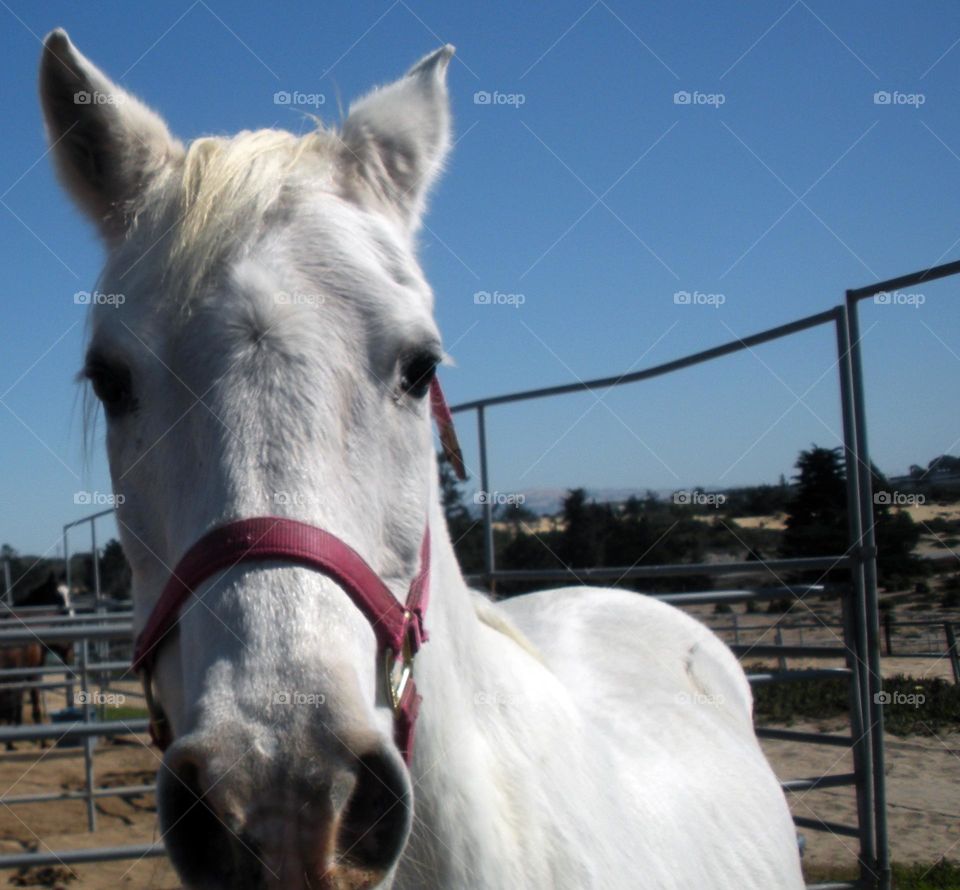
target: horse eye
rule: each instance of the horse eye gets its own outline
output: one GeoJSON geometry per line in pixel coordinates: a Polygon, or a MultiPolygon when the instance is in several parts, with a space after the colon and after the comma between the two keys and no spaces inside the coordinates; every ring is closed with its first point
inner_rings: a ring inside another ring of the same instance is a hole
{"type": "Polygon", "coordinates": [[[420,352],[411,355],[404,359],[402,366],[400,385],[401,391],[417,399],[423,398],[427,394],[440,360],[433,352],[420,352]]]}
{"type": "Polygon", "coordinates": [[[95,394],[102,404],[108,416],[115,419],[129,412],[134,406],[129,368],[117,365],[110,365],[99,362],[89,363],[84,373],[90,381],[95,394]]]}

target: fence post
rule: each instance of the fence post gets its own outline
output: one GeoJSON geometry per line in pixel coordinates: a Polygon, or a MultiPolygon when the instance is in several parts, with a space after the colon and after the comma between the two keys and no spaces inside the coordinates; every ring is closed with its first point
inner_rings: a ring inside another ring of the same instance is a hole
{"type": "Polygon", "coordinates": [[[72,579],[71,572],[69,550],[69,543],[68,534],[70,525],[68,524],[63,526],[63,533],[62,537],[63,541],[64,573],[65,584],[67,591],[67,601],[70,602],[71,588],[72,579]]]}
{"type": "Polygon", "coordinates": [[[489,473],[487,455],[487,446],[484,405],[480,405],[477,409],[477,414],[479,445],[479,454],[482,500],[482,510],[484,530],[484,570],[487,577],[487,582],[491,593],[495,592],[495,583],[493,577],[495,565],[494,539],[492,521],[492,500],[489,485],[489,473]]]}
{"type": "Polygon", "coordinates": [[[858,475],[861,533],[857,548],[857,557],[861,564],[867,637],[868,689],[869,724],[872,745],[876,854],[879,890],[890,890],[892,882],[887,821],[884,739],[885,716],[881,696],[883,683],[880,650],[879,608],[874,510],[872,488],[872,465],[869,455],[864,385],[858,313],[858,296],[847,290],[845,297],[845,313],[849,370],[854,416],[853,434],[854,468],[858,475]]]}
{"type": "Polygon", "coordinates": [[[944,627],[948,651],[952,668],[955,684],[960,684],[960,652],[958,652],[957,642],[953,625],[949,622],[945,622],[944,627]]]}
{"type": "Polygon", "coordinates": [[[857,707],[852,716],[854,770],[858,777],[856,794],[860,833],[861,883],[867,888],[876,886],[877,846],[874,745],[870,731],[872,707],[871,698],[873,685],[868,664],[869,641],[867,600],[861,541],[863,536],[856,430],[857,421],[854,378],[850,345],[849,310],[845,304],[838,308],[836,325],[846,481],[846,499],[850,555],[854,561],[851,570],[851,592],[844,598],[845,644],[851,655],[848,663],[854,674],[853,694],[857,707]]]}
{"type": "Polygon", "coordinates": [[[893,615],[892,610],[887,610],[884,614],[883,620],[884,622],[884,631],[887,653],[888,657],[893,655],[892,636],[893,638],[893,615]]]}
{"type": "MultiPolygon", "coordinates": [[[[778,623],[776,627],[775,638],[776,645],[782,647],[783,645],[783,637],[781,625],[778,623]]],[[[788,668],[786,658],[782,655],[778,657],[779,670],[786,672],[788,668]]]]}
{"type": "MultiPolygon", "coordinates": [[[[83,740],[84,752],[85,783],[88,824],[89,832],[95,832],[97,824],[94,792],[94,738],[86,735],[83,740]]],[[[80,646],[81,666],[81,688],[83,692],[83,715],[84,723],[91,723],[93,715],[93,710],[89,685],[88,655],[89,642],[85,637],[80,646]]]]}
{"type": "Polygon", "coordinates": [[[92,571],[93,575],[94,593],[95,611],[99,611],[101,600],[100,577],[96,530],[96,520],[90,518],[92,571]]]}

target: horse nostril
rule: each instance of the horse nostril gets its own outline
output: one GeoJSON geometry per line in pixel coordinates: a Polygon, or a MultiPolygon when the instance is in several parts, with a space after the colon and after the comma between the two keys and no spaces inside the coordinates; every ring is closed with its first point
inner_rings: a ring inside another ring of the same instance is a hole
{"type": "Polygon", "coordinates": [[[395,758],[378,750],[359,756],[355,770],[356,784],[341,816],[337,848],[339,861],[345,866],[376,870],[388,870],[400,855],[410,830],[411,812],[411,788],[405,772],[395,758]]]}
{"type": "Polygon", "coordinates": [[[259,857],[250,844],[243,842],[228,824],[228,820],[206,793],[205,762],[200,754],[188,748],[172,748],[158,775],[157,793],[159,824],[170,858],[181,876],[188,884],[200,887],[247,887],[252,876],[260,875],[259,857]]]}

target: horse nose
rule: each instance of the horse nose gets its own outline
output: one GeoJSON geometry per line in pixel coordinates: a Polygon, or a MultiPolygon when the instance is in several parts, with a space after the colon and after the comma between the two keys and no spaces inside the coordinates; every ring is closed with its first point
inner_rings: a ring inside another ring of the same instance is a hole
{"type": "Polygon", "coordinates": [[[216,735],[183,737],[168,750],[158,782],[158,805],[161,829],[170,858],[187,886],[227,890],[333,888],[348,890],[378,886],[400,856],[410,830],[412,789],[407,773],[394,748],[377,743],[326,767],[318,754],[304,757],[300,763],[271,763],[262,744],[239,750],[216,735]]]}

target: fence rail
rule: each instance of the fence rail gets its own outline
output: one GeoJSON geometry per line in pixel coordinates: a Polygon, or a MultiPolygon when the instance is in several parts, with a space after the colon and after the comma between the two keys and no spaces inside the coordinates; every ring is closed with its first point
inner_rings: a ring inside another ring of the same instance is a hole
{"type": "MultiPolygon", "coordinates": [[[[956,633],[956,620],[929,620],[885,621],[883,626],[885,646],[883,657],[890,659],[927,659],[949,662],[955,683],[960,685],[960,653],[956,633]],[[895,629],[916,628],[925,632],[925,642],[930,648],[926,650],[917,648],[921,641],[902,636],[898,639],[894,634],[895,629]],[[936,639],[942,635],[943,643],[942,648],[936,649],[936,639]]],[[[735,614],[730,623],[709,622],[710,629],[719,634],[733,634],[734,646],[740,646],[743,635],[753,632],[766,636],[771,628],[775,629],[778,643],[782,642],[783,633],[793,632],[797,635],[799,644],[803,646],[803,632],[825,630],[836,636],[843,633],[843,624],[825,621],[787,622],[779,620],[767,624],[757,623],[741,624],[735,614]]],[[[750,652],[756,654],[755,646],[750,652]]]]}

